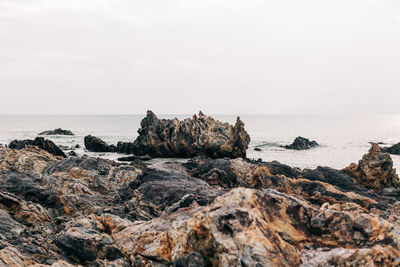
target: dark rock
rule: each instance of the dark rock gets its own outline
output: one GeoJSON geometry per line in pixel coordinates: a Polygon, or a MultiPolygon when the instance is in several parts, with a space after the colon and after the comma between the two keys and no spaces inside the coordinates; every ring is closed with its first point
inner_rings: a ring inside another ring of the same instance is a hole
{"type": "Polygon", "coordinates": [[[253,149],[256,151],[263,151],[259,148],[257,147],[253,149]]]}
{"type": "Polygon", "coordinates": [[[116,152],[124,154],[134,154],[134,144],[131,142],[123,142],[121,141],[117,143],[116,152]]]}
{"type": "Polygon", "coordinates": [[[319,146],[319,144],[315,141],[310,141],[309,139],[302,137],[297,137],[291,145],[289,145],[283,146],[287,149],[302,150],[309,149],[313,147],[319,146]]]}
{"type": "Polygon", "coordinates": [[[152,159],[149,155],[139,156],[132,155],[134,156],[122,157],[118,158],[118,161],[133,161],[138,160],[147,161],[152,159]]]}
{"type": "Polygon", "coordinates": [[[85,147],[88,151],[95,152],[114,152],[116,151],[116,147],[113,145],[109,145],[105,142],[99,138],[94,136],[88,135],[89,136],[85,136],[84,141],[85,147]]]}
{"type": "Polygon", "coordinates": [[[66,154],[69,156],[75,156],[73,157],[77,156],[77,153],[75,151],[71,151],[66,154]]]}
{"type": "Polygon", "coordinates": [[[58,129],[52,130],[44,131],[38,134],[41,135],[66,135],[73,136],[74,134],[69,130],[64,130],[60,128],[56,128],[58,129]]]}
{"type": "Polygon", "coordinates": [[[80,146],[81,145],[77,144],[73,147],[78,148],[80,148],[80,146]]]}
{"type": "Polygon", "coordinates": [[[141,123],[141,127],[138,131],[139,135],[134,144],[133,151],[135,155],[149,155],[153,157],[191,157],[203,154],[214,158],[227,157],[233,158],[240,157],[245,157],[247,148],[250,141],[250,137],[244,129],[244,125],[239,116],[234,126],[214,120],[213,118],[206,116],[200,112],[198,118],[195,114],[192,119],[186,119],[180,122],[177,118],[170,120],[163,119],[159,120],[153,112],[148,111],[146,116],[141,123]]]}
{"type": "Polygon", "coordinates": [[[380,150],[384,153],[388,153],[396,155],[400,155],[400,143],[396,144],[390,147],[384,147],[380,150]]]}
{"type": "Polygon", "coordinates": [[[67,157],[63,151],[56,145],[50,140],[46,139],[42,137],[38,137],[33,140],[16,140],[12,141],[9,145],[9,148],[14,149],[22,149],[26,147],[27,146],[35,146],[46,151],[51,154],[57,156],[67,157]]]}
{"type": "Polygon", "coordinates": [[[189,207],[195,203],[202,206],[208,205],[218,196],[225,192],[212,187],[202,180],[188,176],[172,168],[158,164],[150,166],[139,176],[130,183],[128,187],[125,187],[121,193],[122,198],[125,202],[126,209],[129,210],[130,218],[134,219],[147,220],[159,216],[163,213],[169,213],[181,208],[189,207]]]}

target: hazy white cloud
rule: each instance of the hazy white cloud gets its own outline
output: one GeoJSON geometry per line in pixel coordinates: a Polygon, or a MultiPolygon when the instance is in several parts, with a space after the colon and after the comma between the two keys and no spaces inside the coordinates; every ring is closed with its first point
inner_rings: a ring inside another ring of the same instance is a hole
{"type": "Polygon", "coordinates": [[[399,24],[400,2],[394,0],[316,1],[276,0],[272,1],[258,0],[240,1],[236,0],[172,1],[151,0],[147,1],[107,0],[0,0],[0,92],[7,100],[0,105],[0,113],[141,113],[150,108],[159,113],[192,113],[200,109],[212,113],[399,113],[397,101],[400,96],[400,33],[399,24]]]}

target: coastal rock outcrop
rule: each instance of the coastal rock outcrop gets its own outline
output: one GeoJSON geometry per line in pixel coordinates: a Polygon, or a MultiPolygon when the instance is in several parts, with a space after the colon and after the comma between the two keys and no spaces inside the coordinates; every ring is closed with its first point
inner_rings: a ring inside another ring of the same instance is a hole
{"type": "Polygon", "coordinates": [[[304,150],[309,149],[313,147],[319,146],[319,144],[315,141],[310,141],[309,139],[302,137],[298,136],[300,137],[296,137],[294,141],[291,145],[289,145],[283,146],[287,149],[302,150],[304,150]]]}
{"type": "Polygon", "coordinates": [[[214,158],[227,157],[234,158],[241,157],[245,157],[250,138],[247,132],[245,131],[243,122],[238,118],[234,126],[213,119],[212,117],[207,117],[201,111],[198,116],[194,115],[192,119],[188,118],[181,121],[177,119],[158,119],[154,112],[148,111],[146,116],[141,123],[141,127],[138,131],[139,135],[134,142],[133,149],[135,155],[149,155],[153,157],[191,157],[203,154],[214,158]]]}
{"type": "Polygon", "coordinates": [[[116,147],[113,145],[109,145],[105,142],[99,138],[91,135],[89,135],[84,137],[84,143],[85,147],[88,151],[95,152],[116,152],[116,147]]]}
{"type": "MultiPolygon", "coordinates": [[[[321,166],[313,170],[302,170],[275,162],[267,162],[225,158],[214,159],[206,156],[198,156],[185,163],[158,163],[150,165],[137,160],[128,165],[105,159],[81,156],[62,159],[36,147],[28,146],[18,150],[0,147],[0,265],[33,266],[242,266],[396,266],[400,257],[400,189],[390,187],[376,193],[344,171],[321,166]]],[[[382,172],[382,157],[376,154],[367,156],[368,173],[389,174],[393,171],[382,172]]],[[[379,152],[374,150],[368,154],[379,152]]]]}
{"type": "Polygon", "coordinates": [[[72,136],[74,135],[72,131],[68,130],[60,129],[62,128],[56,128],[58,129],[44,131],[38,134],[41,135],[67,135],[72,136]]]}
{"type": "Polygon", "coordinates": [[[56,145],[51,140],[45,139],[42,137],[38,137],[33,140],[28,140],[30,139],[24,140],[16,140],[12,141],[9,145],[9,148],[14,149],[22,149],[26,147],[27,146],[35,146],[48,152],[51,154],[56,156],[67,157],[63,151],[56,145]]]}
{"type": "Polygon", "coordinates": [[[368,188],[379,191],[383,189],[392,187],[396,188],[400,188],[400,181],[395,169],[393,167],[393,161],[388,153],[382,153],[380,148],[378,144],[372,142],[369,152],[362,157],[358,164],[353,163],[343,170],[351,175],[355,179],[361,184],[368,188]]]}

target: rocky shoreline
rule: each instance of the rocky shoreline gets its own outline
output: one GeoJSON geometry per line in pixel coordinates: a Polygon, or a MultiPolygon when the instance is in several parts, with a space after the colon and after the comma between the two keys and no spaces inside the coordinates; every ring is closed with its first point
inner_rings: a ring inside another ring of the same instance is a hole
{"type": "Polygon", "coordinates": [[[249,139],[240,120],[233,126],[222,126],[226,131],[203,130],[221,127],[203,114],[186,122],[158,121],[149,113],[141,130],[142,134],[135,146],[143,147],[147,144],[146,154],[165,156],[174,151],[190,156],[187,162],[150,164],[140,158],[140,153],[128,164],[105,159],[82,156],[65,157],[49,153],[46,148],[25,141],[14,148],[0,147],[0,266],[230,266],[398,266],[400,259],[400,183],[389,154],[383,152],[377,144],[372,144],[371,148],[358,163],[353,163],[343,170],[321,167],[310,169],[293,168],[275,161],[267,162],[246,159],[245,152],[249,139]],[[225,137],[218,138],[222,153],[207,142],[220,134],[225,137]],[[194,128],[203,138],[186,139],[183,134],[192,134],[194,128]],[[186,147],[172,145],[171,140],[188,140],[186,147]],[[170,129],[170,135],[159,129],[170,129]],[[194,146],[202,140],[203,147],[194,146]],[[198,153],[204,149],[208,153],[198,153]]]}

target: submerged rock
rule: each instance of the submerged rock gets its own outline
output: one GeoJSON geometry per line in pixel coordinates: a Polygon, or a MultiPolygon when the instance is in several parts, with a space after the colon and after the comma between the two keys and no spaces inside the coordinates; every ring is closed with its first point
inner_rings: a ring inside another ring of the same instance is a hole
{"type": "Polygon", "coordinates": [[[291,145],[289,145],[283,146],[287,149],[302,150],[304,150],[309,149],[313,147],[319,146],[319,144],[315,141],[310,141],[309,139],[302,137],[296,137],[294,141],[291,145]]]}
{"type": "Polygon", "coordinates": [[[200,111],[198,118],[195,114],[192,119],[188,118],[182,121],[176,119],[158,119],[153,112],[148,111],[146,116],[141,123],[141,127],[138,131],[139,135],[135,141],[133,149],[135,155],[149,155],[153,157],[190,157],[203,154],[214,158],[225,157],[235,158],[238,157],[245,157],[250,138],[244,128],[244,125],[239,116],[234,126],[214,120],[212,117],[207,117],[200,111]]]}
{"type": "Polygon", "coordinates": [[[54,130],[50,130],[44,131],[38,134],[41,135],[66,135],[73,136],[74,134],[69,130],[64,130],[60,128],[58,128],[54,130]]]}
{"type": "Polygon", "coordinates": [[[343,170],[350,175],[355,179],[362,185],[373,190],[380,191],[385,188],[389,188],[392,187],[396,188],[400,188],[400,181],[395,169],[393,167],[393,162],[389,154],[380,152],[382,151],[378,144],[372,142],[369,152],[362,157],[358,164],[353,163],[343,170]]]}
{"type": "Polygon", "coordinates": [[[84,143],[85,147],[88,151],[95,152],[114,152],[116,151],[116,147],[113,145],[109,145],[105,142],[99,138],[94,136],[89,135],[84,137],[84,143]]]}
{"type": "Polygon", "coordinates": [[[14,149],[22,149],[26,147],[27,146],[35,146],[48,152],[51,154],[56,156],[67,157],[63,151],[56,145],[50,140],[46,139],[42,137],[38,137],[33,140],[28,140],[30,139],[24,140],[15,140],[13,141],[9,144],[9,148],[14,149]]]}

